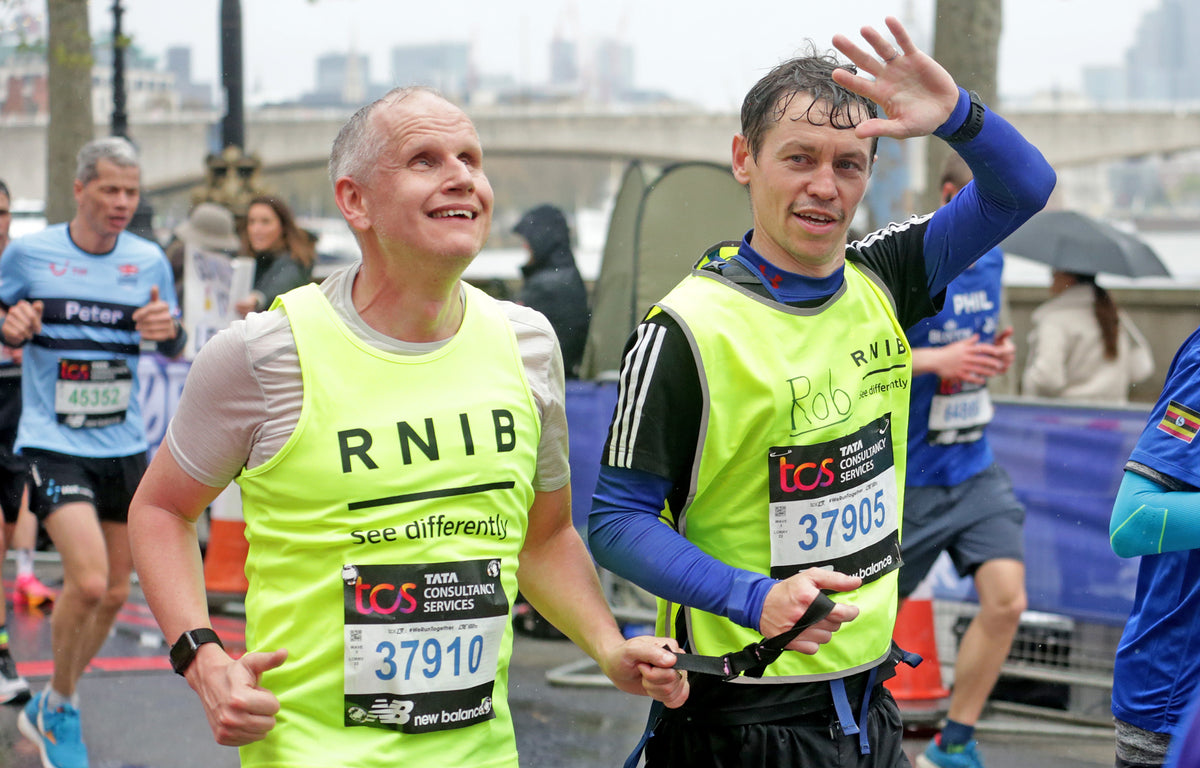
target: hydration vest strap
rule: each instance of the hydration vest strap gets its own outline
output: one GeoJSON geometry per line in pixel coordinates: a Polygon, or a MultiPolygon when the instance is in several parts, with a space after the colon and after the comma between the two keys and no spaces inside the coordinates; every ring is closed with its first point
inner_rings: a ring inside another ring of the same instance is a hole
{"type": "Polygon", "coordinates": [[[859,728],[850,705],[845,687],[844,679],[840,678],[829,681],[835,710],[843,733],[847,735],[854,735],[859,733],[859,728]]]}
{"type": "Polygon", "coordinates": [[[849,735],[859,735],[859,753],[868,756],[871,752],[868,733],[868,718],[873,688],[875,683],[877,668],[872,668],[869,672],[857,723],[851,707],[846,690],[844,680],[840,678],[830,681],[832,697],[839,724],[844,734],[849,735]]]}
{"type": "Polygon", "coordinates": [[[868,718],[872,693],[875,682],[877,667],[872,668],[868,676],[867,685],[864,693],[859,723],[860,739],[860,753],[867,756],[871,753],[868,735],[868,718]]]}
{"type": "Polygon", "coordinates": [[[637,768],[640,759],[648,741],[651,737],[665,707],[661,701],[654,700],[651,704],[645,729],[639,741],[632,752],[625,760],[622,768],[637,768]]]}
{"type": "Polygon", "coordinates": [[[675,669],[694,673],[719,676],[725,680],[731,680],[743,674],[753,678],[761,677],[766,668],[778,658],[789,643],[797,636],[826,617],[837,604],[826,595],[819,592],[806,611],[793,627],[781,634],[760,642],[752,643],[739,651],[729,653],[719,657],[688,653],[676,655],[675,669]]]}
{"type": "Polygon", "coordinates": [[[896,646],[895,650],[899,652],[900,657],[899,660],[907,665],[911,668],[915,668],[923,661],[923,657],[916,653],[907,651],[896,646]]]}

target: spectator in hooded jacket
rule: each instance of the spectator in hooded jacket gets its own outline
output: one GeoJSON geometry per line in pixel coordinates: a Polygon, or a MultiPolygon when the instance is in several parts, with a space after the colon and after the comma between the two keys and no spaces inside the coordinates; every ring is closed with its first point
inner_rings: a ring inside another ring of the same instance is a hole
{"type": "Polygon", "coordinates": [[[587,336],[590,315],[587,292],[574,258],[570,243],[570,232],[563,212],[555,206],[542,204],[525,213],[513,230],[526,241],[531,257],[522,270],[524,281],[516,302],[533,308],[547,317],[561,345],[566,378],[578,378],[587,336]]]}

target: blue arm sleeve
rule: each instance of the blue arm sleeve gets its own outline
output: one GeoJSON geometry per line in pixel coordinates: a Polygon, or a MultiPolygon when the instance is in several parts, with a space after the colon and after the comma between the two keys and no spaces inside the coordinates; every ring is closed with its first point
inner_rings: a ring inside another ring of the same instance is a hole
{"type": "MultiPolygon", "coordinates": [[[[998,244],[1045,205],[1056,183],[1056,173],[1039,151],[1000,115],[987,110],[982,128],[975,138],[952,146],[972,170],[974,180],[932,215],[924,237],[924,254],[931,295],[937,295],[959,274],[979,257],[998,244]]],[[[950,135],[962,124],[970,107],[968,94],[960,88],[959,102],[948,121],[934,133],[938,136],[950,135]]]]}
{"type": "Polygon", "coordinates": [[[636,470],[603,466],[600,471],[589,517],[588,540],[592,554],[600,565],[665,599],[726,617],[738,624],[758,631],[765,596],[776,581],[768,576],[731,567],[705,553],[664,522],[661,517],[663,501],[671,490],[671,481],[653,474],[636,470]]]}
{"type": "Polygon", "coordinates": [[[1125,471],[1114,505],[1110,525],[1110,545],[1117,555],[1124,558],[1200,548],[1200,492],[1172,491],[1134,472],[1125,471]]]}

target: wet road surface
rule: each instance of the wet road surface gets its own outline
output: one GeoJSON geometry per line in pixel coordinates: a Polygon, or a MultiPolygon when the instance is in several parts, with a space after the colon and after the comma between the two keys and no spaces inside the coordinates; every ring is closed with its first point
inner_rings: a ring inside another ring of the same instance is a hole
{"type": "MultiPolygon", "coordinates": [[[[200,703],[183,679],[170,672],[164,642],[136,587],[133,598],[119,617],[117,626],[79,687],[84,733],[93,768],[237,768],[237,750],[213,742],[200,703]]],[[[583,653],[567,641],[535,639],[517,635],[510,678],[511,702],[523,768],[608,768],[621,765],[644,728],[648,700],[628,696],[598,682],[583,653]]],[[[1112,735],[1108,728],[1062,728],[1038,717],[988,716],[980,726],[979,741],[989,768],[1107,768],[1113,765],[1112,735]]],[[[8,604],[10,646],[21,672],[36,689],[44,685],[51,669],[49,661],[49,614],[22,607],[15,609],[8,604]]],[[[37,749],[19,734],[16,723],[18,707],[0,707],[0,768],[40,768],[37,749]]],[[[234,649],[244,642],[242,620],[236,616],[219,616],[213,622],[228,647],[234,649]]],[[[52,587],[59,579],[54,562],[38,561],[39,576],[52,587]]],[[[929,735],[920,735],[906,741],[910,758],[922,749],[929,735]]],[[[4,595],[11,593],[11,562],[5,565],[4,595]]]]}

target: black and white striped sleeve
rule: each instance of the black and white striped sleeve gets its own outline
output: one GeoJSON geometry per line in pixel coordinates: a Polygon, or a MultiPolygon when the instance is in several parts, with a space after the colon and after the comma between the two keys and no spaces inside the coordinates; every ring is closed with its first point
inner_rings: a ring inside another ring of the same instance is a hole
{"type": "Polygon", "coordinates": [[[602,458],[602,465],[645,471],[686,484],[697,446],[701,411],[701,390],[693,353],[684,333],[670,316],[660,312],[639,324],[627,343],[620,371],[618,398],[602,458]]]}

